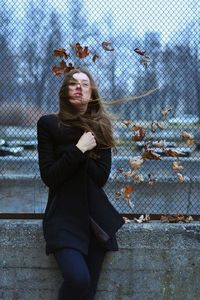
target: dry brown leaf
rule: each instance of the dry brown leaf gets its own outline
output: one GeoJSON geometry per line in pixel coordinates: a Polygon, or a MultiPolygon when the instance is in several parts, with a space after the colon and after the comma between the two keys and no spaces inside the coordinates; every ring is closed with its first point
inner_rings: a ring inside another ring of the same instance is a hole
{"type": "Polygon", "coordinates": [[[134,183],[139,183],[144,181],[144,177],[142,175],[134,174],[132,176],[134,183]]]}
{"type": "Polygon", "coordinates": [[[123,217],[123,218],[125,222],[126,223],[130,223],[132,221],[126,217],[123,217]]]}
{"type": "Polygon", "coordinates": [[[71,47],[75,49],[76,56],[80,58],[80,59],[84,58],[89,55],[88,47],[87,46],[83,47],[79,44],[81,43],[75,43],[77,44],[72,44],[71,47]]]}
{"type": "Polygon", "coordinates": [[[185,131],[184,130],[181,134],[181,138],[184,140],[191,139],[193,139],[193,135],[185,131]]]}
{"type": "Polygon", "coordinates": [[[129,120],[126,120],[122,121],[122,123],[123,124],[128,127],[131,123],[131,121],[129,120]]]}
{"type": "Polygon", "coordinates": [[[162,215],[160,219],[161,221],[161,222],[176,223],[180,221],[184,221],[185,219],[186,218],[182,215],[178,215],[179,214],[175,215],[162,215]]]}
{"type": "Polygon", "coordinates": [[[142,156],[143,159],[148,159],[161,160],[160,155],[156,153],[151,150],[145,150],[142,156]]]}
{"type": "Polygon", "coordinates": [[[154,178],[151,174],[148,174],[149,179],[148,180],[148,184],[150,185],[154,185],[156,182],[155,176],[154,178]]]}
{"type": "Polygon", "coordinates": [[[142,129],[142,125],[138,123],[135,123],[132,128],[133,131],[140,131],[138,130],[142,129]]]}
{"type": "Polygon", "coordinates": [[[174,157],[178,157],[185,156],[185,153],[178,151],[169,149],[165,149],[167,150],[164,150],[165,155],[167,156],[174,157]]]}
{"type": "Polygon", "coordinates": [[[136,171],[137,170],[139,170],[144,160],[143,160],[141,156],[136,156],[138,157],[134,157],[129,160],[130,166],[131,164],[132,169],[136,171]]]}
{"type": "Polygon", "coordinates": [[[191,217],[193,216],[186,216],[184,222],[189,223],[193,221],[195,220],[191,217]]]}
{"type": "Polygon", "coordinates": [[[141,128],[136,132],[138,133],[134,136],[132,138],[133,141],[142,141],[144,139],[145,135],[145,130],[142,128],[141,128]]]}
{"type": "Polygon", "coordinates": [[[166,146],[166,142],[162,140],[160,141],[154,141],[152,142],[152,146],[158,148],[165,148],[166,146]]]}
{"type": "Polygon", "coordinates": [[[149,222],[150,220],[150,216],[147,214],[143,215],[142,215],[137,219],[138,218],[134,218],[134,222],[135,221],[138,223],[149,222]]]}
{"type": "Polygon", "coordinates": [[[141,50],[140,48],[135,48],[134,51],[138,54],[142,56],[144,56],[146,52],[145,50],[141,50]]]}
{"type": "Polygon", "coordinates": [[[96,62],[96,60],[100,58],[100,56],[96,54],[94,54],[92,58],[92,61],[95,62],[96,62]]]}
{"type": "Polygon", "coordinates": [[[54,76],[59,77],[59,76],[64,74],[65,73],[69,72],[70,70],[74,69],[74,67],[71,62],[70,64],[69,62],[68,66],[64,60],[62,60],[59,65],[60,66],[54,66],[52,67],[52,71],[54,76]]]}
{"type": "Polygon", "coordinates": [[[162,116],[165,118],[168,116],[169,112],[171,112],[172,108],[163,108],[161,111],[162,116]]]}
{"type": "Polygon", "coordinates": [[[181,162],[179,161],[175,161],[172,163],[172,167],[173,171],[181,171],[185,168],[181,165],[181,162]]]}
{"type": "Polygon", "coordinates": [[[69,56],[69,54],[67,54],[65,49],[63,48],[58,48],[54,50],[53,53],[54,56],[65,57],[66,60],[69,56]]]}
{"type": "Polygon", "coordinates": [[[114,47],[113,49],[112,44],[111,42],[104,41],[103,43],[102,41],[102,46],[105,51],[114,51],[114,47]]]}
{"type": "Polygon", "coordinates": [[[185,181],[185,176],[180,173],[177,173],[177,177],[179,182],[181,182],[181,183],[185,181]]]}

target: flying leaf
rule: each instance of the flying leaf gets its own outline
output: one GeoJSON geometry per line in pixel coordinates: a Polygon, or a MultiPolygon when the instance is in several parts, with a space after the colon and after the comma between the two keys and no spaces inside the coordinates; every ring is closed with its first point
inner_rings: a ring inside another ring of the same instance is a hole
{"type": "Polygon", "coordinates": [[[181,134],[181,138],[185,141],[186,141],[187,145],[189,146],[193,145],[194,141],[194,139],[193,135],[185,131],[184,130],[181,134]]]}
{"type": "Polygon", "coordinates": [[[104,41],[103,43],[102,41],[102,46],[105,51],[114,51],[114,47],[113,49],[111,42],[104,41]]]}
{"type": "Polygon", "coordinates": [[[61,60],[63,61],[61,61],[59,66],[54,66],[52,67],[52,71],[54,76],[59,77],[59,76],[65,74],[63,73],[67,73],[71,70],[75,68],[74,67],[71,62],[70,64],[69,62],[68,66],[65,62],[66,61],[61,60]]]}
{"type": "Polygon", "coordinates": [[[134,188],[132,186],[128,185],[126,186],[122,189],[125,199],[129,199],[131,194],[134,190],[134,188]]]}
{"type": "Polygon", "coordinates": [[[165,148],[166,146],[166,142],[163,140],[159,141],[154,141],[152,142],[152,146],[158,148],[165,148]]]}
{"type": "Polygon", "coordinates": [[[136,171],[137,170],[139,170],[143,162],[143,160],[141,156],[136,156],[138,157],[134,157],[129,160],[130,166],[131,164],[132,169],[136,171]]]}
{"type": "Polygon", "coordinates": [[[154,134],[155,133],[158,127],[158,122],[154,121],[152,121],[151,126],[151,130],[154,134]]]}
{"type": "Polygon", "coordinates": [[[57,77],[63,74],[64,74],[66,67],[66,62],[63,60],[62,60],[59,65],[60,66],[54,66],[52,67],[52,71],[55,77],[56,75],[57,77]]]}
{"type": "Polygon", "coordinates": [[[181,162],[179,161],[175,161],[172,163],[172,167],[173,171],[181,171],[185,168],[181,165],[181,162]]]}
{"type": "Polygon", "coordinates": [[[157,124],[158,128],[162,130],[162,129],[166,129],[164,128],[166,127],[164,122],[160,121],[161,122],[157,122],[157,124]]]}
{"type": "Polygon", "coordinates": [[[116,199],[117,199],[121,198],[122,194],[121,192],[116,192],[115,195],[116,199]]]}
{"type": "Polygon", "coordinates": [[[181,183],[185,181],[185,176],[180,173],[177,173],[177,177],[179,182],[181,182],[181,183]]]}
{"type": "Polygon", "coordinates": [[[149,179],[148,180],[148,184],[150,185],[154,185],[156,183],[156,179],[150,174],[148,174],[149,179]]]}
{"type": "Polygon", "coordinates": [[[142,125],[138,123],[135,123],[132,128],[133,131],[137,131],[141,129],[142,129],[142,125]]]}
{"type": "Polygon", "coordinates": [[[146,56],[142,57],[140,61],[143,65],[145,68],[146,70],[148,67],[150,62],[150,58],[146,56]]]}
{"type": "Polygon", "coordinates": [[[185,153],[175,150],[169,149],[165,149],[167,150],[164,150],[165,155],[167,156],[174,157],[178,157],[185,156],[185,153]]]}
{"type": "Polygon", "coordinates": [[[145,50],[142,50],[138,48],[135,48],[134,51],[138,54],[142,56],[144,56],[146,52],[145,50]]]}
{"type": "Polygon", "coordinates": [[[140,183],[144,181],[144,177],[142,175],[134,174],[132,176],[134,183],[140,183]]]}
{"type": "Polygon", "coordinates": [[[58,48],[54,50],[53,53],[54,56],[65,57],[66,60],[69,56],[69,54],[67,54],[65,49],[63,48],[58,48]]]}
{"type": "Polygon", "coordinates": [[[138,133],[134,136],[132,138],[133,141],[139,141],[143,140],[143,139],[145,136],[145,130],[142,128],[141,127],[138,131],[138,133]]]}
{"type": "Polygon", "coordinates": [[[83,47],[79,44],[81,43],[77,43],[73,45],[70,46],[75,49],[76,56],[80,58],[80,59],[84,58],[89,55],[88,47],[87,46],[83,47]]]}
{"type": "Polygon", "coordinates": [[[171,112],[172,108],[163,108],[161,111],[162,116],[165,118],[168,116],[169,112],[171,112]]]}
{"type": "Polygon", "coordinates": [[[156,153],[151,150],[145,150],[142,156],[143,159],[148,159],[161,160],[160,155],[156,153]]]}
{"type": "Polygon", "coordinates": [[[128,185],[126,186],[125,187],[121,189],[121,192],[124,197],[124,198],[127,202],[131,209],[132,207],[132,210],[134,206],[131,201],[130,198],[131,193],[134,192],[134,188],[132,186],[128,185]]]}
{"type": "Polygon", "coordinates": [[[133,172],[130,170],[128,171],[123,173],[124,176],[127,177],[132,177],[133,176],[133,172]]]}
{"type": "Polygon", "coordinates": [[[129,120],[123,120],[122,123],[123,124],[127,127],[130,125],[131,121],[129,120]]]}
{"type": "Polygon", "coordinates": [[[92,58],[92,61],[95,62],[96,62],[96,60],[100,58],[99,55],[95,54],[94,54],[92,58]]]}

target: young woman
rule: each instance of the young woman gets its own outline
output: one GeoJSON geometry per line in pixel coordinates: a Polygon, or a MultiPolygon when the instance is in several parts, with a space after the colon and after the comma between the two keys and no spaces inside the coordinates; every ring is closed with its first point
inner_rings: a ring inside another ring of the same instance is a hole
{"type": "Polygon", "coordinates": [[[94,298],[102,264],[107,251],[115,251],[119,248],[114,234],[125,222],[108,200],[106,195],[102,189],[108,179],[111,168],[111,148],[115,146],[110,120],[102,104],[94,81],[88,71],[81,69],[75,69],[66,74],[59,93],[59,113],[47,115],[40,117],[37,126],[39,163],[41,178],[49,188],[48,201],[43,221],[44,236],[46,241],[46,254],[53,253],[60,269],[64,280],[59,291],[59,300],[90,300],[94,298]],[[100,229],[100,234],[96,235],[98,229],[100,229]]]}

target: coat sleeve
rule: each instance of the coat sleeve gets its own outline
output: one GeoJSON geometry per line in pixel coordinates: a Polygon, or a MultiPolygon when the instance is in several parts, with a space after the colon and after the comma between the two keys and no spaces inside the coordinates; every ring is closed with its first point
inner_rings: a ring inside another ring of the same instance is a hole
{"type": "Polygon", "coordinates": [[[40,118],[37,124],[38,153],[39,161],[39,166],[41,177],[44,182],[48,187],[52,188],[56,188],[63,183],[72,176],[73,176],[76,171],[80,168],[80,164],[86,160],[86,156],[74,145],[70,144],[71,145],[66,145],[66,149],[63,155],[59,159],[55,159],[54,150],[54,145],[52,137],[48,126],[50,125],[43,121],[45,119],[40,118]]]}
{"type": "Polygon", "coordinates": [[[105,150],[101,150],[101,152],[100,157],[96,160],[95,160],[91,158],[88,159],[88,169],[87,167],[88,174],[97,185],[97,186],[102,187],[105,185],[108,179],[111,169],[111,149],[103,149],[105,150]]]}

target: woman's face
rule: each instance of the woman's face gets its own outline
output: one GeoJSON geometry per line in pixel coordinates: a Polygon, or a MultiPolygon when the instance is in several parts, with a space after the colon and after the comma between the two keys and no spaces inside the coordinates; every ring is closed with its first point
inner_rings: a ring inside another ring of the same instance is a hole
{"type": "Polygon", "coordinates": [[[70,103],[78,109],[81,114],[85,113],[87,109],[88,103],[91,98],[91,93],[92,93],[91,89],[91,85],[89,77],[84,73],[76,73],[73,75],[73,79],[72,79],[69,81],[68,90],[69,99],[70,103]]]}

